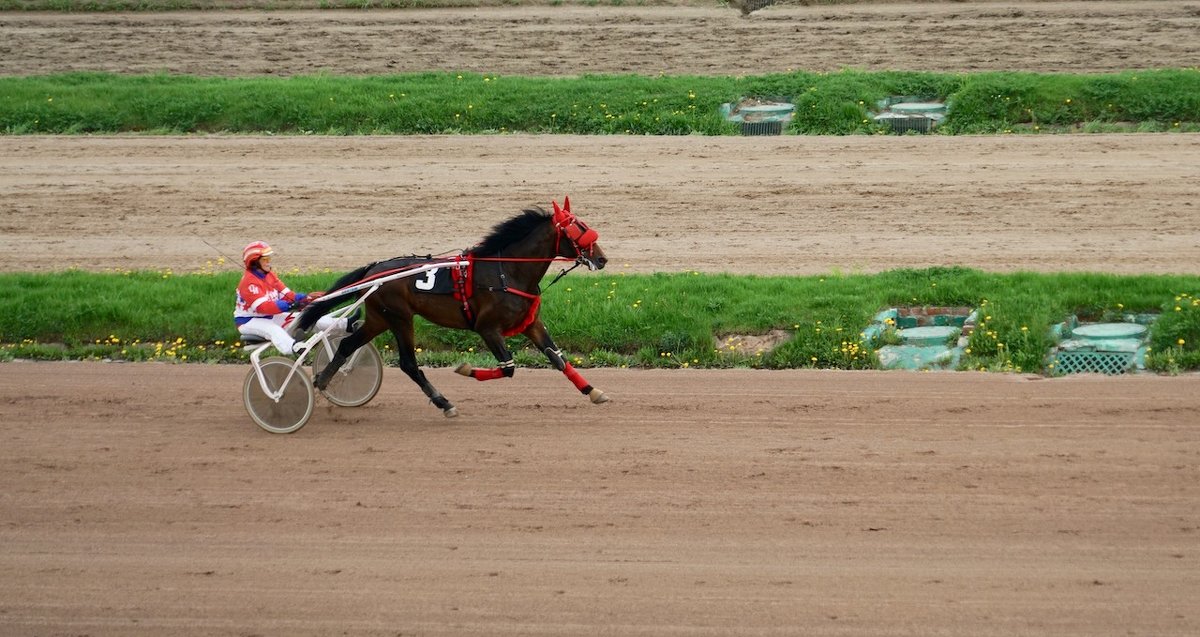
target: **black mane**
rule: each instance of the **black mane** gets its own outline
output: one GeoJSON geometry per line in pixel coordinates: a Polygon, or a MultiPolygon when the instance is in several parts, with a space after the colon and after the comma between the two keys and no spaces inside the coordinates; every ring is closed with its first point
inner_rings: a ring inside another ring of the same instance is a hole
{"type": "Polygon", "coordinates": [[[526,237],[551,219],[550,215],[544,209],[535,206],[524,210],[516,216],[495,226],[491,233],[469,251],[478,256],[496,256],[505,248],[526,237]]]}

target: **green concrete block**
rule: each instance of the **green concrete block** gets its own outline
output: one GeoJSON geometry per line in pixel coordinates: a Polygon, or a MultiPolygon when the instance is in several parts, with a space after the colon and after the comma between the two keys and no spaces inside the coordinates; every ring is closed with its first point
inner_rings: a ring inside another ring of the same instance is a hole
{"type": "Polygon", "coordinates": [[[879,312],[874,318],[874,322],[879,323],[887,323],[888,319],[894,322],[898,319],[898,309],[893,308],[879,312]]]}
{"type": "Polygon", "coordinates": [[[947,343],[959,333],[959,329],[951,326],[922,326],[924,327],[907,328],[899,331],[900,335],[907,345],[930,346],[941,346],[947,343]]]}
{"type": "Polygon", "coordinates": [[[904,369],[915,370],[935,368],[946,368],[956,365],[960,352],[946,347],[926,346],[898,345],[900,346],[884,346],[877,351],[881,366],[885,369],[904,369]]]}

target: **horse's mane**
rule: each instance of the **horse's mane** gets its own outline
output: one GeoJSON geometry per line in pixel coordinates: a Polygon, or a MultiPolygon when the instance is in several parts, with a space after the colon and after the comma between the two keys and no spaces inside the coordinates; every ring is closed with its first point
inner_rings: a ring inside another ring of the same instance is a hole
{"type": "Polygon", "coordinates": [[[528,236],[534,231],[550,220],[550,215],[542,208],[536,206],[524,209],[521,213],[506,221],[497,224],[490,233],[469,251],[478,256],[496,256],[505,248],[518,241],[528,236]]]}

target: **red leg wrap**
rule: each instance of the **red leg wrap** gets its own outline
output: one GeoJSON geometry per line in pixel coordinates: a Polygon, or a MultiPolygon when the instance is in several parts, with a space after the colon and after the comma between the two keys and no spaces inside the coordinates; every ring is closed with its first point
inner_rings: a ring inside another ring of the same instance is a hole
{"type": "Polygon", "coordinates": [[[475,378],[476,380],[483,381],[496,379],[505,377],[502,368],[486,369],[475,368],[471,372],[471,377],[475,378]]]}
{"type": "Polygon", "coordinates": [[[563,372],[570,381],[582,392],[590,391],[590,386],[578,371],[575,370],[571,363],[565,361],[565,367],[563,372]]]}

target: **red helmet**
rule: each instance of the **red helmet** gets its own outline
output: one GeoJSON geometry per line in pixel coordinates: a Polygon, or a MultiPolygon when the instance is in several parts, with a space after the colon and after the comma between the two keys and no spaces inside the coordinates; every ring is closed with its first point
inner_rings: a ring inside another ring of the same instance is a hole
{"type": "Polygon", "coordinates": [[[265,241],[254,241],[247,245],[243,251],[243,261],[246,268],[250,268],[252,263],[265,256],[269,256],[273,255],[273,250],[265,241]]]}

